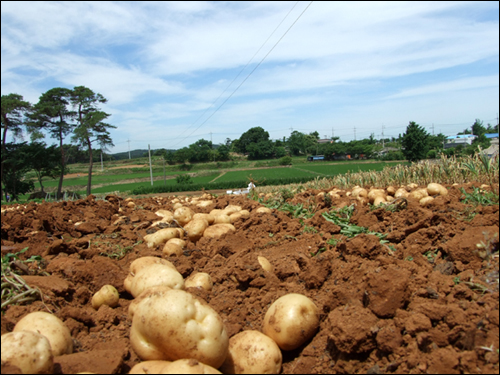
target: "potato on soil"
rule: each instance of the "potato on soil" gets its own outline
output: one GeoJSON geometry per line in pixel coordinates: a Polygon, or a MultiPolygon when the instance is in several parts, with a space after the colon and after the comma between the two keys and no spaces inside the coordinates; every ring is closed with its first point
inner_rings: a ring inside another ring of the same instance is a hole
{"type": "Polygon", "coordinates": [[[272,210],[267,207],[260,207],[255,211],[258,213],[272,213],[272,210]]]}
{"type": "Polygon", "coordinates": [[[165,256],[181,256],[185,247],[186,243],[186,241],[182,239],[178,238],[174,238],[169,240],[168,240],[163,249],[162,252],[165,256]]]}
{"type": "Polygon", "coordinates": [[[175,210],[174,214],[174,218],[181,226],[185,226],[188,222],[192,220],[194,213],[189,207],[180,207],[175,210]]]}
{"type": "Polygon", "coordinates": [[[299,347],[312,337],[315,333],[319,326],[319,312],[317,307],[312,300],[305,296],[300,294],[291,293],[283,296],[276,300],[270,307],[265,315],[263,323],[262,332],[274,340],[282,350],[293,350],[299,347]]]}
{"type": "Polygon", "coordinates": [[[409,194],[409,198],[411,198],[419,201],[423,198],[428,196],[428,193],[426,188],[421,188],[413,191],[409,194]]]}
{"type": "Polygon", "coordinates": [[[164,259],[157,257],[149,256],[145,256],[147,257],[142,257],[135,260],[131,263],[130,267],[130,271],[128,275],[124,281],[124,287],[127,292],[131,293],[131,286],[135,276],[141,269],[149,266],[155,264],[161,264],[172,268],[175,270],[177,270],[175,266],[170,262],[164,259]]]}
{"type": "Polygon", "coordinates": [[[215,310],[210,307],[207,303],[182,290],[165,289],[156,291],[141,301],[135,306],[130,334],[131,345],[138,356],[143,360],[167,360],[174,361],[185,358],[191,358],[218,369],[222,365],[227,355],[229,342],[227,332],[222,320],[215,310]]]}
{"type": "Polygon", "coordinates": [[[149,297],[157,293],[162,293],[160,292],[168,290],[173,289],[165,285],[157,285],[159,286],[154,286],[146,289],[139,295],[132,300],[129,306],[128,311],[128,315],[131,320],[132,320],[135,313],[136,306],[144,299],[149,297]]]}
{"type": "Polygon", "coordinates": [[[199,219],[201,218],[204,219],[211,225],[214,223],[215,217],[214,215],[205,213],[195,213],[192,220],[199,219]]]}
{"type": "Polygon", "coordinates": [[[448,194],[448,190],[442,185],[437,183],[429,183],[427,187],[427,191],[430,196],[439,195],[444,196],[448,194]]]}
{"type": "Polygon", "coordinates": [[[203,235],[204,231],[206,230],[209,225],[208,221],[202,218],[198,219],[194,219],[189,222],[184,226],[184,230],[187,232],[187,236],[191,242],[197,242],[203,235]]]}
{"type": "Polygon", "coordinates": [[[215,216],[214,223],[215,224],[231,224],[231,218],[227,215],[223,213],[219,213],[219,214],[215,216]]]}
{"type": "Polygon", "coordinates": [[[97,310],[100,306],[105,305],[112,307],[118,306],[119,300],[119,294],[115,287],[111,285],[105,285],[97,292],[96,292],[92,298],[92,307],[97,310]]]}
{"type": "Polygon", "coordinates": [[[1,336],[1,365],[8,364],[18,367],[24,374],[45,374],[53,372],[53,353],[48,339],[43,335],[39,333],[31,331],[19,331],[5,334],[1,336]]]}
{"type": "Polygon", "coordinates": [[[266,258],[262,256],[258,256],[257,258],[259,263],[263,269],[267,272],[273,272],[273,267],[267,258],[266,258]]]}
{"type": "Polygon", "coordinates": [[[65,354],[71,354],[73,351],[73,340],[70,331],[63,321],[53,314],[45,312],[33,312],[28,314],[18,321],[13,330],[13,332],[24,331],[31,331],[39,333],[47,338],[51,346],[53,355],[57,356],[65,354]]]}
{"type": "Polygon", "coordinates": [[[164,367],[172,362],[170,361],[152,360],[150,361],[144,361],[133,366],[127,374],[161,374],[164,367]]]}
{"type": "Polygon", "coordinates": [[[186,279],[184,284],[185,288],[196,287],[194,288],[199,287],[204,289],[207,291],[211,291],[213,287],[213,283],[211,277],[208,273],[200,272],[198,272],[191,275],[186,279]]]}
{"type": "Polygon", "coordinates": [[[205,231],[203,235],[203,237],[214,238],[218,238],[223,235],[229,233],[233,233],[237,230],[236,229],[232,224],[215,224],[213,225],[208,227],[205,231]]]}
{"type": "Polygon", "coordinates": [[[223,373],[230,374],[279,374],[281,369],[282,361],[282,353],[275,341],[266,335],[256,330],[247,330],[239,333],[230,338],[229,345],[228,355],[224,363],[220,369],[223,373]]]}
{"type": "Polygon", "coordinates": [[[160,264],[153,264],[138,271],[132,281],[130,288],[130,292],[135,298],[147,288],[160,285],[165,285],[173,289],[184,289],[184,280],[181,274],[176,269],[160,264]]]}
{"type": "Polygon", "coordinates": [[[210,366],[200,362],[195,359],[180,359],[175,361],[171,362],[162,369],[160,373],[163,374],[221,374],[221,372],[214,368],[210,366]]]}
{"type": "Polygon", "coordinates": [[[150,234],[144,236],[144,240],[149,248],[165,243],[172,238],[180,238],[180,233],[178,228],[165,228],[159,230],[154,233],[150,234]]]}
{"type": "Polygon", "coordinates": [[[434,201],[434,198],[430,196],[426,197],[425,197],[421,199],[420,198],[419,204],[422,206],[426,206],[433,201],[434,201]]]}

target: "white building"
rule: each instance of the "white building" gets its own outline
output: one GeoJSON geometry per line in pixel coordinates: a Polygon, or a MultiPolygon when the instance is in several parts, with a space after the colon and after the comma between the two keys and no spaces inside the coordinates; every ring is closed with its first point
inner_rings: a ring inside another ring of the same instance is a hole
{"type": "Polygon", "coordinates": [[[445,149],[456,147],[459,145],[466,147],[472,144],[472,143],[477,136],[475,135],[470,134],[467,134],[463,135],[456,135],[447,137],[445,141],[444,148],[445,149]]]}

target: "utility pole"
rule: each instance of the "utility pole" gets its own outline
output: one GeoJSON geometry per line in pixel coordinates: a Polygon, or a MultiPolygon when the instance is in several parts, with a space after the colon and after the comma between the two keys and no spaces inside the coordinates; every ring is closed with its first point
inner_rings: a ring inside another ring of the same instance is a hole
{"type": "Polygon", "coordinates": [[[152,168],[151,159],[150,146],[148,143],[148,150],[149,158],[150,170],[151,182],[151,186],[153,186],[153,179],[152,168]]]}
{"type": "Polygon", "coordinates": [[[129,157],[129,161],[131,159],[130,150],[130,140],[127,140],[128,144],[128,149],[129,157]]]}
{"type": "Polygon", "coordinates": [[[383,149],[385,146],[384,131],[385,127],[382,123],[382,135],[383,149]]]}
{"type": "Polygon", "coordinates": [[[431,127],[432,129],[432,134],[434,137],[434,125],[433,123],[431,127]]]}

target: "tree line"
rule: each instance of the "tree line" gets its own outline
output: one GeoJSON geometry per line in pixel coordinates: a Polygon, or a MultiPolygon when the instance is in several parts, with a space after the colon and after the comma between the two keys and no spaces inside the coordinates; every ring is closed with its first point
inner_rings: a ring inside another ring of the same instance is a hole
{"type": "Polygon", "coordinates": [[[111,115],[101,110],[100,105],[108,102],[105,97],[84,86],[77,86],[72,89],[64,88],[53,88],[42,94],[37,103],[33,104],[25,100],[22,95],[12,93],[1,97],[2,154],[1,159],[1,185],[0,196],[11,194],[12,199],[33,190],[33,182],[24,180],[25,173],[30,170],[35,171],[41,184],[43,177],[51,177],[60,176],[57,191],[57,197],[61,197],[63,180],[71,154],[83,148],[88,157],[89,167],[87,190],[87,195],[91,194],[91,184],[95,145],[96,143],[102,149],[113,145],[109,130],[116,127],[106,122],[111,115]],[[23,142],[7,142],[7,137],[10,132],[14,139],[22,138],[24,130],[31,136],[31,143],[23,142]],[[39,140],[44,138],[44,131],[57,141],[57,145],[47,147],[45,143],[39,140]],[[72,149],[63,143],[66,138],[71,135],[71,142],[76,144],[78,150],[72,149]]]}

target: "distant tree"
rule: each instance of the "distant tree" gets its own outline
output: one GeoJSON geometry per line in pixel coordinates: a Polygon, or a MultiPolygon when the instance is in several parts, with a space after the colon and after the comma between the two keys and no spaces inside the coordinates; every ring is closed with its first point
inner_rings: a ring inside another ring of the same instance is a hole
{"type": "Polygon", "coordinates": [[[428,141],[429,135],[425,129],[419,125],[412,121],[411,121],[407,127],[402,140],[402,151],[406,159],[411,162],[416,162],[425,158],[429,149],[429,145],[428,141]]]}
{"type": "Polygon", "coordinates": [[[212,148],[213,146],[211,141],[201,139],[194,143],[189,146],[190,151],[190,155],[188,159],[191,163],[200,162],[207,162],[213,160],[213,153],[212,148]]]}
{"type": "Polygon", "coordinates": [[[2,157],[4,165],[3,172],[1,176],[2,182],[4,184],[6,197],[10,194],[11,200],[18,200],[20,195],[28,193],[34,189],[34,184],[32,180],[25,178],[25,174],[31,169],[30,161],[30,155],[27,149],[27,142],[17,143],[10,142],[12,143],[5,143],[4,148],[5,151],[2,151],[2,157]]]}
{"type": "Polygon", "coordinates": [[[220,145],[217,149],[216,159],[219,161],[225,161],[230,160],[230,148],[226,145],[220,145]]]}
{"type": "Polygon", "coordinates": [[[443,149],[443,144],[446,138],[446,136],[441,133],[437,134],[439,135],[429,135],[428,140],[429,145],[429,149],[434,150],[438,150],[443,149]]]}
{"type": "Polygon", "coordinates": [[[60,87],[51,89],[41,95],[38,102],[34,105],[33,110],[28,116],[30,119],[30,125],[39,129],[44,129],[48,131],[51,137],[59,141],[60,158],[61,162],[60,177],[57,192],[57,197],[62,197],[62,187],[64,176],[64,172],[66,163],[63,142],[64,138],[72,132],[76,125],[72,121],[75,116],[75,112],[70,109],[70,101],[72,94],[72,90],[60,87]]]}
{"type": "Polygon", "coordinates": [[[483,126],[483,122],[479,119],[478,120],[477,118],[472,126],[472,131],[473,135],[479,136],[487,133],[487,129],[483,126]]]}
{"type": "Polygon", "coordinates": [[[44,192],[43,179],[45,176],[54,179],[60,174],[61,163],[60,162],[60,153],[55,144],[47,148],[44,142],[33,142],[30,144],[25,146],[25,153],[27,156],[28,163],[30,167],[35,173],[41,188],[41,191],[44,192]]]}
{"type": "Polygon", "coordinates": [[[87,195],[91,194],[92,171],[93,165],[93,152],[92,143],[96,142],[103,150],[110,146],[114,146],[108,129],[117,127],[104,122],[110,115],[100,110],[98,106],[99,103],[106,103],[107,101],[101,94],[95,93],[89,88],[83,86],[79,86],[74,88],[71,95],[71,102],[76,110],[77,127],[74,130],[72,141],[81,145],[87,148],[89,155],[89,166],[87,188],[87,195]]]}
{"type": "MultiPolygon", "coordinates": [[[[13,93],[1,96],[1,118],[2,140],[0,175],[3,176],[4,158],[7,154],[6,141],[9,129],[14,135],[14,137],[18,137],[22,135],[23,128],[21,127],[26,126],[25,117],[26,113],[31,109],[31,104],[27,101],[23,100],[23,96],[13,93]]],[[[3,196],[3,191],[0,183],[0,197],[3,196]]]]}
{"type": "Polygon", "coordinates": [[[246,132],[242,134],[238,141],[234,146],[236,151],[241,153],[245,153],[249,152],[248,147],[252,144],[256,144],[260,142],[269,140],[269,133],[261,127],[253,127],[246,132]]]}
{"type": "Polygon", "coordinates": [[[275,153],[275,148],[274,143],[270,140],[264,140],[266,141],[261,141],[257,143],[251,143],[248,147],[248,158],[251,160],[258,160],[272,158],[275,153]]]}
{"type": "Polygon", "coordinates": [[[487,133],[491,134],[493,133],[497,133],[498,135],[499,131],[499,126],[498,124],[494,126],[492,126],[492,125],[488,123],[487,126],[487,133]]]}

